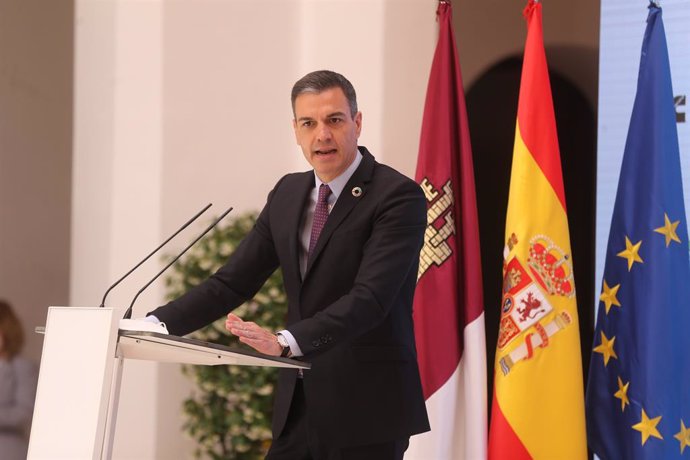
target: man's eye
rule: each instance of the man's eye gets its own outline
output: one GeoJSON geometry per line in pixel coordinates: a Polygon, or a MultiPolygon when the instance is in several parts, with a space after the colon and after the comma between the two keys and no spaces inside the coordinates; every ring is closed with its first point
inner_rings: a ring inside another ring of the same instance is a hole
{"type": "Polygon", "coordinates": [[[311,121],[303,121],[302,124],[303,127],[311,127],[313,124],[313,122],[311,121]]]}
{"type": "Polygon", "coordinates": [[[335,117],[330,119],[331,124],[337,124],[343,121],[342,120],[341,118],[335,118],[335,117]]]}

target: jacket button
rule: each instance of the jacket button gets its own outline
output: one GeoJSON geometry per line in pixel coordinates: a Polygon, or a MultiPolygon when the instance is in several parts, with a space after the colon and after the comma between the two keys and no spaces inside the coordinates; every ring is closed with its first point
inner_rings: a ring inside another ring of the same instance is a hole
{"type": "Polygon", "coordinates": [[[321,343],[319,341],[315,340],[313,341],[312,342],[312,346],[317,347],[319,347],[321,343]]]}

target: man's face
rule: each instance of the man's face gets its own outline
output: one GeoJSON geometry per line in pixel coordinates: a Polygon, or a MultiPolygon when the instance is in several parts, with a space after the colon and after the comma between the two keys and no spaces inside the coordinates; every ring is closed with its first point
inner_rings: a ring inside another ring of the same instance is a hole
{"type": "Polygon", "coordinates": [[[294,106],[295,118],[293,122],[297,143],[301,146],[304,155],[306,159],[314,169],[319,178],[326,183],[343,173],[354,160],[357,150],[357,141],[361,131],[362,112],[358,112],[352,117],[347,99],[341,89],[337,87],[317,93],[304,93],[296,97],[294,106]]]}

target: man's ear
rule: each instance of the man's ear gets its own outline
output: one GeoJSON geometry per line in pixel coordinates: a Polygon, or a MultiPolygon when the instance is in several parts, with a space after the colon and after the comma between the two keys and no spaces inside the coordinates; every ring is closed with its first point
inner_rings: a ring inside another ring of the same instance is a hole
{"type": "Polygon", "coordinates": [[[356,125],[356,129],[357,137],[360,135],[362,126],[362,112],[358,111],[354,117],[354,121],[356,125]]]}

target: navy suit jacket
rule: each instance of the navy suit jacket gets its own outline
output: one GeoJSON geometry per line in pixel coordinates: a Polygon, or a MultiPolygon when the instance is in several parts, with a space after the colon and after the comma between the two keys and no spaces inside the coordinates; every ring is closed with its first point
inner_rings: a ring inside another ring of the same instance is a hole
{"type": "MultiPolygon", "coordinates": [[[[379,162],[362,146],[363,159],[336,202],[307,265],[305,276],[300,276],[299,261],[300,224],[306,201],[315,184],[313,171],[285,175],[274,187],[253,229],[217,273],[178,299],[150,313],[165,323],[172,334],[183,335],[213,322],[253,296],[276,267],[281,266],[288,300],[287,328],[295,338],[312,368],[304,373],[303,383],[309,427],[323,442],[340,447],[370,444],[406,437],[429,429],[417,362],[413,328],[412,307],[420,251],[426,226],[426,199],[417,183],[379,162]],[[363,192],[359,197],[350,191],[359,186],[363,192]]],[[[285,425],[297,376],[296,370],[281,368],[276,393],[273,421],[273,436],[277,437],[285,425]]]]}

